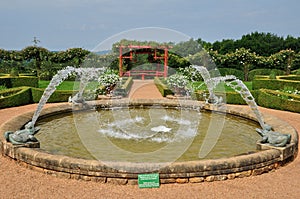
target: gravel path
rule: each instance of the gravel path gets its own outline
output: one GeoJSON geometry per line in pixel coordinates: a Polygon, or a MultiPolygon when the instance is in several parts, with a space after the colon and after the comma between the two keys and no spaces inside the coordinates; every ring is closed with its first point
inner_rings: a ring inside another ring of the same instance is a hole
{"type": "MultiPolygon", "coordinates": [[[[195,184],[167,184],[155,189],[139,189],[138,186],[129,185],[121,186],[109,184],[105,184],[67,179],[63,179],[33,171],[19,166],[16,162],[4,157],[0,156],[0,199],[13,198],[107,198],[300,198],[300,161],[299,157],[287,165],[273,172],[261,175],[231,180],[210,182],[195,184]]],[[[300,114],[261,108],[262,114],[271,114],[281,119],[286,121],[296,128],[300,133],[300,114]]],[[[35,110],[37,104],[4,109],[0,109],[0,124],[19,114],[29,111],[35,110]]],[[[146,93],[152,93],[150,88],[146,93]]],[[[53,104],[49,104],[45,107],[53,106],[53,104]]],[[[136,93],[136,97],[141,95],[136,93]]]]}

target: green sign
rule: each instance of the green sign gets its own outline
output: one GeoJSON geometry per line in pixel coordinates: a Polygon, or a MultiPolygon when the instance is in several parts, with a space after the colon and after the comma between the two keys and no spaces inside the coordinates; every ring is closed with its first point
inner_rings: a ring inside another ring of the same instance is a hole
{"type": "Polygon", "coordinates": [[[139,174],[138,177],[138,182],[139,188],[158,188],[160,185],[159,175],[158,173],[154,173],[152,174],[139,174]]]}

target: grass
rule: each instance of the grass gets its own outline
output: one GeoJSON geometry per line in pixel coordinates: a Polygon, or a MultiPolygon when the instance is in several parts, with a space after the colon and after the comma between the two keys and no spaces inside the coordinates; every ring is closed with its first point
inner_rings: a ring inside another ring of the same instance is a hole
{"type": "MultiPolygon", "coordinates": [[[[230,92],[234,92],[234,90],[230,87],[224,84],[225,83],[221,83],[213,90],[218,91],[223,91],[230,92]]],[[[195,87],[195,90],[206,90],[207,88],[204,82],[193,82],[192,85],[194,89],[195,87]]],[[[252,82],[243,82],[248,89],[251,90],[252,90],[252,82]]]]}
{"type": "MultiPolygon", "coordinates": [[[[75,81],[63,81],[58,87],[57,85],[57,90],[78,90],[80,83],[81,82],[75,81]]],[[[39,88],[47,88],[48,84],[49,86],[50,81],[40,80],[39,83],[39,88]]],[[[98,85],[98,83],[96,82],[90,82],[87,87],[87,89],[95,89],[98,85]]]]}

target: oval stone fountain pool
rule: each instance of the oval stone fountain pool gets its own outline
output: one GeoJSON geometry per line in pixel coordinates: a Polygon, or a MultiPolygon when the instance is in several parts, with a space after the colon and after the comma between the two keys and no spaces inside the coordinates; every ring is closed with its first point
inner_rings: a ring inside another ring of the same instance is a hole
{"type": "MultiPolygon", "coordinates": [[[[296,157],[298,149],[298,136],[294,128],[284,122],[273,117],[264,115],[265,122],[273,127],[275,131],[291,134],[291,143],[283,147],[274,147],[256,142],[260,138],[255,131],[258,123],[250,108],[224,105],[223,107],[203,104],[203,102],[188,100],[183,103],[173,100],[127,100],[103,100],[95,102],[95,108],[90,110],[81,110],[67,103],[61,103],[43,110],[37,122],[42,129],[37,136],[41,143],[30,143],[22,145],[14,145],[0,136],[0,148],[2,154],[18,161],[19,164],[44,173],[67,178],[89,180],[106,183],[125,184],[138,184],[138,174],[145,173],[159,173],[160,183],[191,183],[207,181],[223,180],[262,174],[275,169],[296,157]]],[[[0,127],[1,132],[20,129],[32,119],[33,111],[14,118],[0,127]]]]}
{"type": "Polygon", "coordinates": [[[148,162],[169,162],[169,156],[178,157],[177,161],[188,161],[204,159],[209,159],[226,158],[256,151],[256,142],[261,138],[254,129],[260,127],[254,122],[243,118],[239,118],[235,116],[192,109],[183,109],[166,107],[151,107],[147,106],[142,108],[138,107],[109,109],[100,109],[96,111],[90,111],[57,115],[40,120],[37,125],[41,127],[40,131],[36,136],[41,144],[41,148],[53,154],[67,155],[75,158],[94,159],[109,161],[148,162]],[[199,151],[203,141],[207,134],[209,126],[216,131],[221,130],[211,151],[205,157],[199,158],[199,151]],[[97,144],[102,142],[106,139],[113,145],[121,150],[129,152],[131,155],[124,157],[115,150],[102,144],[97,144]],[[170,155],[167,157],[158,155],[145,155],[157,151],[169,150],[170,155]],[[178,149],[185,148],[183,154],[178,154],[178,149]],[[135,157],[136,153],[143,153],[143,156],[135,157]],[[166,145],[173,145],[168,149],[166,145]],[[212,123],[212,118],[217,122],[212,123]],[[84,145],[93,142],[94,144],[84,145]],[[83,144],[80,139],[84,139],[83,144]]]}

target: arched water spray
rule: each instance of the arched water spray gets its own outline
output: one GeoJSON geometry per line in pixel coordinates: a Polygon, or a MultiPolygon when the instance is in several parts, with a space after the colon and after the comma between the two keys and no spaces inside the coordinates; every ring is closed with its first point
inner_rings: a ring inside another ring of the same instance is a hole
{"type": "Polygon", "coordinates": [[[54,76],[53,77],[48,86],[45,90],[40,100],[37,108],[34,114],[31,123],[32,121],[32,126],[34,126],[44,106],[57,87],[59,85],[65,80],[73,73],[79,75],[81,80],[78,95],[79,98],[82,97],[83,92],[89,81],[98,77],[104,70],[104,68],[76,68],[69,66],[65,67],[67,68],[61,70],[54,76]]]}
{"type": "Polygon", "coordinates": [[[236,78],[235,76],[231,75],[217,77],[211,78],[209,71],[203,66],[199,66],[193,65],[192,67],[196,69],[201,75],[206,85],[209,92],[209,99],[213,99],[212,100],[216,99],[216,97],[213,90],[214,90],[217,85],[222,82],[223,82],[228,86],[229,86],[241,95],[241,96],[249,106],[256,116],[257,119],[262,129],[266,128],[263,117],[259,110],[254,98],[249,90],[242,81],[236,78]],[[230,80],[232,81],[227,81],[230,80]]]}
{"type": "Polygon", "coordinates": [[[209,99],[215,99],[215,95],[213,91],[213,90],[215,86],[214,87],[214,82],[211,81],[211,77],[209,71],[203,66],[192,65],[191,67],[196,69],[199,72],[203,79],[205,84],[206,84],[209,94],[209,99]]]}
{"type": "Polygon", "coordinates": [[[241,95],[241,96],[249,106],[256,116],[257,119],[262,129],[264,129],[266,128],[263,117],[259,110],[254,98],[249,90],[242,81],[238,79],[234,79],[234,80],[227,82],[225,82],[227,86],[229,86],[241,95]]]}

